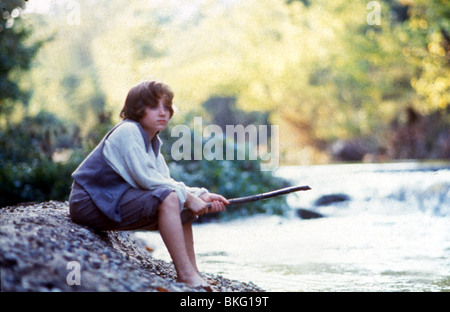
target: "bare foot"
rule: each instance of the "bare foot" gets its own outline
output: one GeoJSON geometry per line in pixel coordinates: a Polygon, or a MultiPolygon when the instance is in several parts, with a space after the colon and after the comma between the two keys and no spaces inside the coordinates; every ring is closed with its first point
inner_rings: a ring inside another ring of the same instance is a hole
{"type": "Polygon", "coordinates": [[[182,278],[181,277],[177,278],[177,282],[181,282],[186,284],[192,287],[209,287],[209,284],[199,275],[201,274],[195,274],[195,275],[182,278]]]}

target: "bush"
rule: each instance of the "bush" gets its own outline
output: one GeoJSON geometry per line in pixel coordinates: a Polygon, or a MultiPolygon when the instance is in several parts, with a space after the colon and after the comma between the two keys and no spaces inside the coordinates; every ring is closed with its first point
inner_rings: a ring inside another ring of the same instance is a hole
{"type": "Polygon", "coordinates": [[[78,129],[73,125],[65,125],[51,113],[41,112],[35,116],[26,116],[21,123],[10,125],[0,132],[0,144],[3,148],[0,152],[0,160],[2,164],[0,168],[0,207],[16,204],[20,202],[52,200],[66,200],[70,194],[71,174],[76,167],[78,160],[72,158],[65,162],[54,162],[52,158],[55,151],[62,148],[66,149],[75,148],[79,144],[78,129]]]}
{"type": "Polygon", "coordinates": [[[69,195],[72,181],[70,176],[72,172],[76,167],[76,163],[56,163],[47,159],[36,159],[27,163],[16,163],[9,162],[4,164],[0,170],[0,207],[8,206],[22,202],[54,200],[67,200],[69,195]]]}

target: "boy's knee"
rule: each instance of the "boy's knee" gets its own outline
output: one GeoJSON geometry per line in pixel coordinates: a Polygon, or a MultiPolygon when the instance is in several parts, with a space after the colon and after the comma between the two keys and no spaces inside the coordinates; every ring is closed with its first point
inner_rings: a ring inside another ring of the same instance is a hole
{"type": "Polygon", "coordinates": [[[158,207],[159,212],[160,211],[163,209],[175,209],[179,210],[179,200],[177,195],[176,192],[171,192],[160,204],[158,207]]]}
{"type": "Polygon", "coordinates": [[[164,208],[164,210],[171,209],[168,207],[173,207],[173,209],[178,209],[179,205],[178,198],[175,192],[170,192],[161,202],[157,203],[155,203],[155,199],[152,195],[152,199],[151,202],[147,202],[144,206],[144,208],[141,215],[141,218],[151,221],[157,220],[159,214],[164,208]]]}

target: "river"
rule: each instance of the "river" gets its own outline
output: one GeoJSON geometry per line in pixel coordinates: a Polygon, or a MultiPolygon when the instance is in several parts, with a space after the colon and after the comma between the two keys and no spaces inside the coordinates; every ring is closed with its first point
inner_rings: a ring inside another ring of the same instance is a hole
{"type": "MultiPolygon", "coordinates": [[[[262,215],[231,221],[194,225],[194,231],[198,264],[201,271],[219,274],[225,277],[242,281],[250,281],[269,291],[295,292],[300,291],[330,291],[334,292],[375,291],[450,291],[450,163],[430,163],[404,162],[383,164],[356,164],[280,167],[275,174],[290,180],[293,185],[310,185],[312,190],[289,195],[287,199],[291,212],[285,217],[262,215]],[[316,206],[316,200],[328,194],[345,194],[349,200],[324,206],[316,206]],[[300,219],[294,211],[298,208],[304,208],[321,213],[326,217],[314,219],[300,219]]],[[[139,233],[155,250],[153,257],[171,261],[158,233],[139,233]]]]}

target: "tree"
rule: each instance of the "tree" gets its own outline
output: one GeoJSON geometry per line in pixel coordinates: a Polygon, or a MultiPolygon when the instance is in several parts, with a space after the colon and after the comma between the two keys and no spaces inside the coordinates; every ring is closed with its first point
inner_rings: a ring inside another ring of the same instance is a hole
{"type": "Polygon", "coordinates": [[[73,162],[55,163],[52,158],[56,149],[72,147],[78,143],[78,129],[72,125],[65,125],[51,113],[42,111],[35,116],[24,115],[21,122],[11,122],[9,117],[18,106],[27,106],[30,99],[30,93],[21,87],[21,81],[30,68],[34,57],[45,41],[36,39],[33,44],[28,42],[32,30],[24,25],[21,16],[25,4],[24,1],[11,0],[5,1],[1,0],[2,18],[0,21],[0,121],[4,121],[4,125],[0,129],[0,191],[0,207],[25,201],[53,199],[66,199],[70,188],[70,174],[77,164],[73,162]]]}
{"type": "Polygon", "coordinates": [[[26,106],[31,95],[28,92],[20,88],[17,81],[17,77],[20,72],[28,70],[32,60],[41,45],[41,41],[31,44],[25,44],[26,39],[30,38],[31,32],[30,28],[25,27],[20,18],[19,18],[25,5],[24,0],[1,0],[0,5],[3,18],[0,18],[0,112],[0,117],[7,115],[12,111],[14,104],[17,101],[26,106]]]}
{"type": "Polygon", "coordinates": [[[426,105],[417,108],[419,111],[428,113],[439,110],[444,111],[449,106],[450,100],[450,7],[447,0],[406,0],[401,2],[407,10],[408,18],[398,23],[396,32],[398,40],[402,43],[402,51],[404,56],[408,61],[416,66],[417,70],[416,75],[412,78],[411,83],[418,95],[422,96],[425,100],[426,105]]]}

